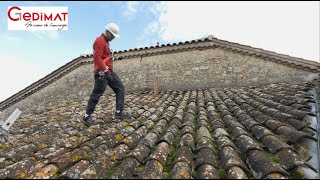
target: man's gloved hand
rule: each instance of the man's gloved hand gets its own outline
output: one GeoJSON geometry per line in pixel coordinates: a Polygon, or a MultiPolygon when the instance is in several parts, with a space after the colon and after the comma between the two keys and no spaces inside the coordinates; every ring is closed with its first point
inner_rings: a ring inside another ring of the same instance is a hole
{"type": "Polygon", "coordinates": [[[100,71],[99,69],[98,74],[100,77],[101,77],[105,75],[105,73],[109,71],[109,67],[107,65],[105,71],[100,71]]]}
{"type": "Polygon", "coordinates": [[[99,71],[98,74],[100,77],[105,76],[106,76],[106,80],[111,82],[112,80],[113,82],[113,79],[110,68],[107,66],[106,65],[106,70],[104,71],[99,71]]]}
{"type": "Polygon", "coordinates": [[[101,77],[105,75],[105,72],[101,71],[100,72],[99,70],[98,75],[101,77]]]}

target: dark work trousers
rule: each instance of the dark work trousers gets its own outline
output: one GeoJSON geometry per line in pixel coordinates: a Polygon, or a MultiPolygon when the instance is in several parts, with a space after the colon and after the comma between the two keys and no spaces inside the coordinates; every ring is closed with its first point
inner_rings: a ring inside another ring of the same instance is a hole
{"type": "Polygon", "coordinates": [[[112,80],[105,75],[103,76],[99,76],[96,71],[94,77],[95,81],[94,88],[90,96],[87,107],[86,112],[89,116],[90,115],[94,112],[96,105],[103,94],[105,92],[107,85],[112,88],[116,95],[116,110],[118,110],[123,111],[124,107],[124,88],[123,84],[120,79],[115,72],[111,70],[111,72],[112,80]]]}

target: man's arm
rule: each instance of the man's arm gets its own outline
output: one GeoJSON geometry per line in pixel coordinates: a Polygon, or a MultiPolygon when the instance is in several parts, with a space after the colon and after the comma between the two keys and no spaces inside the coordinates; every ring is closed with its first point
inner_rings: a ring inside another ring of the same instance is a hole
{"type": "Polygon", "coordinates": [[[108,71],[109,68],[103,63],[102,59],[103,51],[103,47],[104,49],[103,45],[98,42],[96,43],[95,43],[93,47],[94,51],[93,58],[94,56],[94,62],[97,66],[98,65],[99,70],[104,72],[108,71]]]}

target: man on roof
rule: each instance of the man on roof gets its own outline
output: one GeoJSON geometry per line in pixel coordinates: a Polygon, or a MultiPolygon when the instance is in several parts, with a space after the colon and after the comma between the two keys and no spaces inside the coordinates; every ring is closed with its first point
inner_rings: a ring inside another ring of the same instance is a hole
{"type": "Polygon", "coordinates": [[[100,37],[97,37],[93,44],[94,71],[94,80],[95,78],[94,88],[91,94],[87,105],[85,117],[84,115],[83,119],[83,123],[88,126],[95,125],[95,121],[92,119],[91,115],[94,111],[97,104],[100,98],[106,90],[107,84],[115,92],[116,96],[116,111],[113,118],[120,119],[131,118],[132,115],[124,111],[124,96],[125,90],[123,84],[120,79],[114,71],[113,68],[113,60],[111,54],[109,42],[113,40],[115,37],[119,37],[119,28],[117,24],[113,23],[110,23],[105,26],[105,33],[102,33],[100,37]]]}

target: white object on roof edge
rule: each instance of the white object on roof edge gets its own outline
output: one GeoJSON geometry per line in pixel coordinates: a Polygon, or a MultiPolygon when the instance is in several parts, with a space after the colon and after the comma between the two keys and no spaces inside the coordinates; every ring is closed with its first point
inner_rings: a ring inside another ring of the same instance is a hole
{"type": "MultiPolygon", "coordinates": [[[[3,122],[0,117],[0,128],[2,126],[3,122]]],[[[1,118],[2,111],[0,111],[0,116],[1,118]]]]}
{"type": "Polygon", "coordinates": [[[22,112],[20,109],[16,108],[14,111],[7,120],[3,123],[1,127],[5,130],[8,131],[11,126],[12,126],[15,121],[19,116],[22,112]]]}

